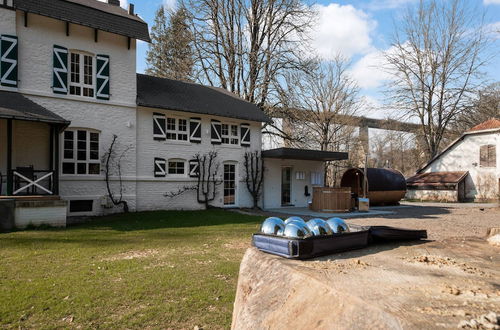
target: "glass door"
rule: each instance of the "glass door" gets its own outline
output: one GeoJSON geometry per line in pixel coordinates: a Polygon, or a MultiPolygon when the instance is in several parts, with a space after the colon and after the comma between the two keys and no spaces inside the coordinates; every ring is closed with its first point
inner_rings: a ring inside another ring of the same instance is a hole
{"type": "Polygon", "coordinates": [[[291,167],[282,167],[282,171],[281,190],[281,203],[283,206],[292,204],[291,203],[291,174],[292,170],[291,167]]]}
{"type": "Polygon", "coordinates": [[[236,182],[236,164],[224,164],[224,178],[223,182],[224,194],[224,205],[235,205],[236,182]]]}

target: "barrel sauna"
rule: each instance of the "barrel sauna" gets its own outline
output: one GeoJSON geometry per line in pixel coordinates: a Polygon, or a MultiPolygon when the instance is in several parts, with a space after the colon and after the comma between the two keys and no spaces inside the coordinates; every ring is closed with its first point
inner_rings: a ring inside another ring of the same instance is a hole
{"type": "MultiPolygon", "coordinates": [[[[367,168],[367,185],[368,197],[370,201],[370,205],[396,205],[406,195],[406,181],[401,172],[393,169],[371,168],[367,168]]],[[[356,168],[351,168],[344,173],[341,180],[341,187],[350,187],[354,197],[362,197],[363,193],[363,188],[364,170],[356,168]]]]}

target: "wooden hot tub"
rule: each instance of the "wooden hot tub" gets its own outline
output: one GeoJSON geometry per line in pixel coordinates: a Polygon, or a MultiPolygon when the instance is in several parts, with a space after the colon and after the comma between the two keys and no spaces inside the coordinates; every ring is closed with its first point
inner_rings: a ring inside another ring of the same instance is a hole
{"type": "Polygon", "coordinates": [[[351,188],[349,187],[338,188],[322,187],[313,187],[313,195],[311,207],[311,210],[318,212],[349,212],[352,206],[351,203],[351,188]]]}

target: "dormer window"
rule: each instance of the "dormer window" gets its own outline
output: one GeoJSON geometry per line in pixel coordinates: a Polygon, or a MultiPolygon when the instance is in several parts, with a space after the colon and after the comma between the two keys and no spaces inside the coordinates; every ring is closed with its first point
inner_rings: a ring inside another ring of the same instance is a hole
{"type": "Polygon", "coordinates": [[[94,57],[88,54],[76,52],[70,52],[70,75],[69,94],[74,95],[89,97],[94,97],[94,57]]]}

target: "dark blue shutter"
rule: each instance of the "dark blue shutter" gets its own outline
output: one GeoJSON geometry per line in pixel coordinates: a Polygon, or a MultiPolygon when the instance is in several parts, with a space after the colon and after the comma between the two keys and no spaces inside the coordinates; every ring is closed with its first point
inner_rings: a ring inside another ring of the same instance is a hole
{"type": "Polygon", "coordinates": [[[249,124],[241,124],[240,128],[241,140],[241,146],[248,147],[251,145],[251,139],[250,128],[249,124]]]}
{"type": "Polygon", "coordinates": [[[190,142],[199,143],[201,143],[201,118],[190,118],[190,123],[189,121],[190,129],[190,142]]]}
{"type": "Polygon", "coordinates": [[[198,160],[194,159],[189,161],[189,176],[192,177],[198,177],[199,175],[199,164],[198,160]]]}
{"type": "Polygon", "coordinates": [[[220,122],[216,120],[212,120],[211,123],[211,143],[214,144],[221,144],[222,142],[221,134],[222,132],[222,127],[221,122],[220,122]]]}
{"type": "Polygon", "coordinates": [[[110,98],[110,60],[109,56],[105,55],[96,55],[96,96],[98,99],[109,100],[110,98]]]}
{"type": "Polygon", "coordinates": [[[68,49],[60,46],[54,45],[53,50],[53,92],[60,94],[68,94],[68,49]]]}
{"type": "Polygon", "coordinates": [[[165,177],[166,175],[166,160],[162,158],[154,158],[154,176],[157,177],[165,177]]]}
{"type": "Polygon", "coordinates": [[[165,115],[160,113],[153,113],[153,138],[156,140],[165,140],[166,138],[166,134],[165,130],[166,126],[165,127],[166,123],[165,115]]]}
{"type": "Polygon", "coordinates": [[[2,86],[13,87],[18,87],[18,38],[15,36],[5,35],[1,35],[0,40],[0,83],[2,86]]]}

